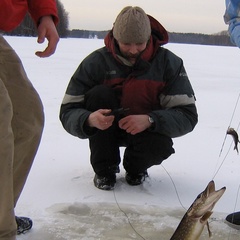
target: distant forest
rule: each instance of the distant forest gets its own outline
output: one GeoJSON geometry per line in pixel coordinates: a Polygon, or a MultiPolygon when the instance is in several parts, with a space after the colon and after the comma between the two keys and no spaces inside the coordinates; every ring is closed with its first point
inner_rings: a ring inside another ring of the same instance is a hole
{"type": "MultiPolygon", "coordinates": [[[[184,43],[191,44],[210,45],[229,46],[233,46],[233,45],[227,32],[228,31],[224,31],[217,34],[210,34],[212,35],[193,33],[182,33],[168,32],[169,36],[169,42],[174,43],[184,43]]],[[[68,37],[75,38],[96,38],[103,39],[109,31],[110,30],[104,31],[95,31],[83,30],[75,29],[68,32],[68,37]]]]}
{"type": "MultiPolygon", "coordinates": [[[[205,34],[189,33],[181,33],[169,32],[169,42],[172,43],[198,44],[203,45],[208,45],[229,46],[233,46],[228,35],[227,31],[224,31],[217,34],[213,34],[209,35],[205,34]]],[[[69,18],[68,14],[60,0],[57,0],[57,4],[59,19],[59,23],[57,26],[58,33],[61,38],[94,38],[103,39],[107,34],[110,30],[103,31],[99,31],[81,30],[77,29],[69,30],[69,18]]],[[[21,24],[15,29],[11,32],[3,32],[4,35],[21,36],[37,36],[37,32],[36,27],[29,15],[27,14],[25,18],[21,24]]]]}

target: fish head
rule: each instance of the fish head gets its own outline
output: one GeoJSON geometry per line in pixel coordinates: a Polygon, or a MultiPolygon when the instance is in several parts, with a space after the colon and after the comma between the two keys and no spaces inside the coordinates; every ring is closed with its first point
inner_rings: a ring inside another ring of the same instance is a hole
{"type": "Polygon", "coordinates": [[[188,216],[196,219],[200,218],[204,218],[204,221],[208,219],[212,213],[212,210],[217,202],[221,197],[224,193],[226,189],[226,187],[224,187],[216,191],[215,189],[215,185],[214,181],[210,181],[207,186],[205,190],[201,193],[200,193],[191,206],[188,210],[187,213],[188,216]]]}
{"type": "Polygon", "coordinates": [[[230,127],[227,129],[227,134],[232,134],[236,133],[235,129],[230,127]]]}

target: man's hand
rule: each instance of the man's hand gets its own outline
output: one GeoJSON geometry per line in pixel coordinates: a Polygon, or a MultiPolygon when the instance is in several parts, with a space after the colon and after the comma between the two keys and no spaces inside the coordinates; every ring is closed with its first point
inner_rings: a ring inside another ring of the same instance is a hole
{"type": "Polygon", "coordinates": [[[147,115],[129,115],[129,116],[122,118],[119,122],[119,127],[124,130],[128,133],[134,135],[138,133],[142,132],[151,126],[151,124],[148,119],[149,116],[147,115]]]}
{"type": "Polygon", "coordinates": [[[37,30],[38,30],[38,40],[37,38],[38,43],[42,44],[45,40],[45,37],[48,41],[48,45],[47,48],[43,51],[37,51],[35,54],[39,57],[43,58],[44,57],[48,57],[54,53],[56,49],[59,39],[58,33],[56,29],[55,25],[51,16],[44,16],[40,19],[40,23],[37,30]]]}
{"type": "Polygon", "coordinates": [[[90,114],[87,120],[87,125],[91,127],[94,127],[101,130],[105,130],[112,126],[115,117],[114,115],[110,115],[108,114],[112,111],[109,109],[100,109],[90,114]]]}

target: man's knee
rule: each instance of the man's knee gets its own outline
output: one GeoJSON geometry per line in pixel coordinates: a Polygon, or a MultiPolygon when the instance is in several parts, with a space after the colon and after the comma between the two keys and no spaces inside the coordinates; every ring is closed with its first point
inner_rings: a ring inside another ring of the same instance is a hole
{"type": "Polygon", "coordinates": [[[124,158],[124,165],[127,171],[134,172],[134,171],[138,172],[142,172],[152,166],[161,164],[163,160],[167,159],[171,155],[175,152],[173,148],[173,144],[172,139],[166,136],[156,133],[149,132],[145,132],[137,136],[133,137],[133,146],[129,148],[127,147],[125,151],[124,158]]]}

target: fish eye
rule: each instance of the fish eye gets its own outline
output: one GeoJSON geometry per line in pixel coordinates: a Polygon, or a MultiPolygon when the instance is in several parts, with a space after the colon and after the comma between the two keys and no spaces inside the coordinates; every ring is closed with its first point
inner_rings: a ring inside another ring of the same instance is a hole
{"type": "Polygon", "coordinates": [[[198,200],[200,198],[202,194],[199,194],[197,197],[198,200]]]}

